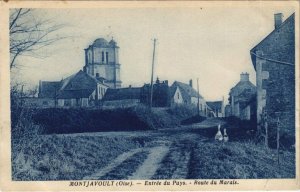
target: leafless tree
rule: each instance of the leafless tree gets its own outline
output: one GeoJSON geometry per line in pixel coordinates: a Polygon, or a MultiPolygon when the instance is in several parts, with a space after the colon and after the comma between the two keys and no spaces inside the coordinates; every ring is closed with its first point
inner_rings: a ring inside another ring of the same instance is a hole
{"type": "Polygon", "coordinates": [[[36,97],[36,96],[38,93],[38,86],[35,86],[27,90],[26,91],[24,94],[26,97],[36,97]]]}
{"type": "Polygon", "coordinates": [[[50,19],[45,19],[36,16],[36,13],[34,9],[24,9],[20,8],[18,9],[12,9],[10,12],[9,24],[10,46],[10,69],[14,68],[20,65],[16,61],[19,56],[28,56],[40,58],[45,57],[45,55],[39,53],[38,51],[43,48],[52,44],[67,37],[59,35],[56,32],[61,29],[66,25],[62,24],[56,24],[50,19]]]}

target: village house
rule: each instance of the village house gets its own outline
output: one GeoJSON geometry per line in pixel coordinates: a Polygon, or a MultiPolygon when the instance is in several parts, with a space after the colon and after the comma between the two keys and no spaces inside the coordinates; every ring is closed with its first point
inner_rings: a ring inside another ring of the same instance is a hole
{"type": "Polygon", "coordinates": [[[135,106],[141,103],[141,88],[139,87],[132,87],[130,86],[126,88],[121,88],[113,89],[109,88],[106,92],[102,101],[102,108],[125,108],[135,106]]]}
{"type": "Polygon", "coordinates": [[[255,100],[256,96],[256,89],[255,85],[250,82],[248,73],[242,73],[240,76],[240,80],[230,91],[229,96],[230,112],[226,112],[231,114],[228,116],[234,116],[239,118],[243,120],[252,120],[256,113],[256,104],[255,100]]]}
{"type": "Polygon", "coordinates": [[[295,141],[294,133],[295,135],[295,14],[290,15],[283,23],[283,14],[279,13],[274,15],[274,30],[259,43],[255,47],[250,50],[250,53],[253,65],[256,71],[257,95],[257,117],[258,129],[262,126],[261,122],[262,118],[266,118],[263,120],[267,123],[270,132],[276,132],[277,122],[279,119],[282,134],[288,134],[292,136],[291,140],[295,141]]]}
{"type": "Polygon", "coordinates": [[[192,80],[190,80],[189,84],[187,84],[177,81],[174,82],[170,88],[171,104],[172,106],[177,105],[187,105],[196,106],[197,108],[198,102],[198,98],[199,100],[199,106],[200,114],[204,116],[207,116],[208,112],[208,107],[205,100],[204,99],[201,95],[201,94],[196,91],[193,87],[192,80]]]}
{"type": "MultiPolygon", "coordinates": [[[[170,91],[169,87],[168,82],[167,80],[163,81],[160,81],[159,78],[157,78],[153,85],[152,105],[154,107],[170,107],[170,91]]],[[[149,84],[143,84],[145,85],[141,87],[141,102],[144,104],[148,105],[150,102],[150,93],[151,85],[149,84]]]]}
{"type": "Polygon", "coordinates": [[[50,107],[84,107],[95,106],[98,101],[102,99],[108,87],[109,86],[96,79],[92,77],[81,70],[79,72],[67,78],[60,81],[55,82],[44,81],[40,81],[39,85],[38,102],[39,100],[43,103],[37,105],[39,106],[50,107]]]}
{"type": "Polygon", "coordinates": [[[207,101],[206,103],[210,110],[209,110],[212,114],[213,117],[225,117],[225,112],[224,99],[220,101],[209,101],[211,102],[207,101]]]}
{"type": "Polygon", "coordinates": [[[231,115],[231,107],[228,103],[225,107],[225,117],[230,117],[231,115]]]}

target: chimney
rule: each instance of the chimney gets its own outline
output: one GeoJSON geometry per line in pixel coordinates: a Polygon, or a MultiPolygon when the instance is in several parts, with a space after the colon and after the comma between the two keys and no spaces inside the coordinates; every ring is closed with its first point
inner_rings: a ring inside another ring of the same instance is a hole
{"type": "Polygon", "coordinates": [[[275,29],[277,29],[282,23],[283,14],[281,13],[278,13],[274,14],[274,21],[275,29]]]}
{"type": "Polygon", "coordinates": [[[240,76],[240,81],[249,81],[249,74],[247,73],[241,73],[240,76]]]}
{"type": "Polygon", "coordinates": [[[189,83],[190,87],[193,87],[193,83],[192,80],[193,79],[189,80],[189,83]]]}
{"type": "Polygon", "coordinates": [[[156,83],[157,84],[161,83],[160,82],[158,77],[157,76],[156,83]]]}

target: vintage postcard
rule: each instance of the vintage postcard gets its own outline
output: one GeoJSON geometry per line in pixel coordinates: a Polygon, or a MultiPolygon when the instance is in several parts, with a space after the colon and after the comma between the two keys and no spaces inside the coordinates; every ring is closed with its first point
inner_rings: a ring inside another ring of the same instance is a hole
{"type": "Polygon", "coordinates": [[[62,191],[191,191],[214,190],[297,190],[299,186],[299,1],[293,1],[142,1],[2,1],[0,5],[0,56],[1,60],[0,75],[0,126],[1,136],[0,191],[28,191],[35,190],[62,191]]]}

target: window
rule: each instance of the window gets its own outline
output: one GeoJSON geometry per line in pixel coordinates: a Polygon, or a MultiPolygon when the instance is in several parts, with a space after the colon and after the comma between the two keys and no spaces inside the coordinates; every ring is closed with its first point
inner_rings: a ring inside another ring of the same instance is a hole
{"type": "Polygon", "coordinates": [[[96,73],[96,77],[99,78],[99,73],[96,73]]]}
{"type": "Polygon", "coordinates": [[[106,63],[110,62],[108,60],[108,52],[106,52],[106,63]]]}
{"type": "Polygon", "coordinates": [[[48,105],[48,101],[43,101],[43,105],[47,105],[46,106],[48,105]]]}
{"type": "Polygon", "coordinates": [[[92,52],[90,51],[88,51],[88,63],[92,63],[92,52]]]}
{"type": "Polygon", "coordinates": [[[177,98],[180,99],[180,96],[178,92],[177,94],[177,98]]]}
{"type": "Polygon", "coordinates": [[[105,58],[104,57],[104,52],[102,50],[102,61],[103,63],[105,58]]]}

